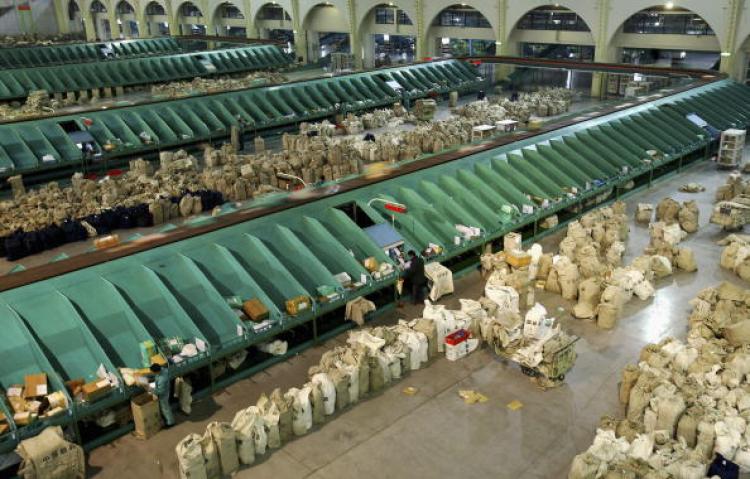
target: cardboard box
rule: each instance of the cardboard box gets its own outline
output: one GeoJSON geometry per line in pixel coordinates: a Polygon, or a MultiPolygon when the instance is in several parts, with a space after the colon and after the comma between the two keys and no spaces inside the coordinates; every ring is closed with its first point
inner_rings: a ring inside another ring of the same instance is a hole
{"type": "Polygon", "coordinates": [[[110,381],[106,379],[101,379],[84,384],[81,389],[84,400],[88,402],[94,402],[104,397],[112,388],[110,381]]]}
{"type": "Polygon", "coordinates": [[[27,405],[26,401],[23,397],[19,396],[8,396],[7,398],[10,405],[14,413],[19,413],[27,411],[27,405]]]}
{"type": "Polygon", "coordinates": [[[17,426],[24,426],[28,425],[32,423],[37,419],[37,415],[30,412],[22,412],[14,414],[14,421],[17,426]]]}
{"type": "Polygon", "coordinates": [[[75,379],[64,382],[66,387],[72,396],[76,396],[80,393],[82,388],[85,383],[85,379],[75,379]]]}
{"type": "Polygon", "coordinates": [[[157,398],[153,395],[149,393],[144,393],[132,398],[131,403],[131,410],[135,426],[135,430],[134,435],[139,439],[145,440],[151,438],[162,429],[162,419],[157,398]]]}
{"type": "Polygon", "coordinates": [[[269,318],[269,312],[266,306],[257,298],[252,299],[248,300],[243,303],[243,311],[250,320],[254,322],[261,322],[269,318]]]}
{"type": "Polygon", "coordinates": [[[523,251],[514,251],[505,251],[505,258],[506,262],[514,268],[520,268],[525,267],[529,265],[531,260],[531,256],[527,253],[523,251]]]}
{"type": "Polygon", "coordinates": [[[47,375],[43,373],[31,375],[25,376],[24,398],[28,399],[42,397],[48,395],[47,379],[47,375]]]}

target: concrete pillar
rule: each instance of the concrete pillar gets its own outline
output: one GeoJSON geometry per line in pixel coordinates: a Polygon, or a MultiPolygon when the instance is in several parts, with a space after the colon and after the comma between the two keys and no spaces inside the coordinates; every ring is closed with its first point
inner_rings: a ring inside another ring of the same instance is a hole
{"type": "Polygon", "coordinates": [[[354,61],[354,67],[360,70],[363,66],[363,59],[364,53],[362,49],[360,38],[360,34],[356,20],[356,0],[347,0],[347,8],[349,28],[351,51],[354,61]]]}
{"type": "MultiPolygon", "coordinates": [[[[511,56],[515,54],[511,51],[509,42],[511,32],[508,30],[507,20],[508,0],[498,0],[498,30],[496,38],[496,55],[501,56],[511,56]]],[[[507,64],[498,64],[495,68],[495,81],[505,79],[512,73],[514,67],[507,64]]]]}
{"type": "Polygon", "coordinates": [[[168,22],[168,28],[170,36],[179,36],[180,34],[179,26],[177,22],[180,15],[173,8],[173,0],[165,0],[166,6],[166,11],[168,22]]]}
{"type": "Polygon", "coordinates": [[[135,15],[136,21],[138,25],[138,38],[148,38],[152,36],[149,32],[147,21],[145,13],[146,3],[148,2],[140,2],[134,6],[135,10],[135,15]]]}
{"type": "Polygon", "coordinates": [[[735,60],[739,55],[740,52],[736,46],[737,42],[737,31],[744,7],[745,0],[730,0],[729,11],[728,10],[729,19],[728,26],[720,63],[720,72],[734,76],[739,81],[738,73],[735,68],[735,60]]]}
{"type": "Polygon", "coordinates": [[[416,35],[415,39],[416,47],[416,60],[419,61],[427,56],[426,41],[426,29],[424,17],[424,8],[426,0],[416,0],[416,15],[417,17],[414,21],[416,29],[416,35]]]}
{"type": "Polygon", "coordinates": [[[291,12],[295,47],[296,57],[302,57],[304,63],[308,63],[308,53],[306,32],[302,30],[299,0],[292,0],[292,14],[291,12]]]}
{"type": "Polygon", "coordinates": [[[81,13],[84,25],[85,33],[87,41],[95,41],[96,37],[96,30],[94,22],[93,14],[89,11],[83,11],[82,9],[81,13]]]}
{"type": "Polygon", "coordinates": [[[110,38],[113,40],[121,38],[120,27],[118,23],[118,19],[116,11],[115,5],[110,5],[107,10],[107,18],[109,22],[110,28],[110,38]]]}
{"type": "Polygon", "coordinates": [[[244,4],[246,36],[248,38],[259,38],[260,36],[252,15],[252,0],[244,0],[244,4]]]}
{"type": "MultiPolygon", "coordinates": [[[[608,41],[608,31],[610,8],[610,0],[598,0],[597,7],[599,10],[599,31],[595,46],[595,62],[608,62],[612,61],[608,41]]],[[[606,83],[607,81],[606,74],[599,72],[594,72],[592,79],[591,97],[599,98],[606,94],[606,83]]]]}
{"type": "Polygon", "coordinates": [[[55,10],[55,15],[57,23],[59,33],[66,34],[70,32],[68,15],[67,8],[67,2],[52,2],[55,10]]]}

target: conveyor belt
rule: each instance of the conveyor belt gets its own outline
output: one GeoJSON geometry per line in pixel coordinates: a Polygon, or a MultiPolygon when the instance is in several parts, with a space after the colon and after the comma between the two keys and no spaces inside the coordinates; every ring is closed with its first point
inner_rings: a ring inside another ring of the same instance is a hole
{"type": "MultiPolygon", "coordinates": [[[[0,125],[0,179],[14,174],[36,172],[80,164],[83,154],[72,142],[68,132],[88,130],[102,151],[107,143],[113,146],[103,153],[104,157],[141,155],[167,148],[173,148],[228,136],[231,126],[238,124],[237,116],[243,117],[251,132],[330,116],[338,112],[362,111],[392,104],[403,98],[386,83],[401,78],[400,73],[426,71],[439,80],[416,87],[403,84],[410,98],[425,97],[431,92],[466,91],[478,88],[483,83],[475,68],[463,62],[449,60],[391,69],[376,70],[362,73],[230,92],[85,113],[85,118],[92,120],[91,126],[84,126],[84,114],[51,117],[0,125]],[[149,144],[142,140],[143,131],[153,140],[149,144]]],[[[274,46],[259,46],[251,49],[274,49],[274,46]]]]}
{"type": "Polygon", "coordinates": [[[0,48],[0,69],[28,68],[67,64],[76,64],[111,60],[112,58],[119,59],[157,55],[168,55],[181,52],[181,48],[178,42],[173,38],[166,38],[141,39],[87,43],[77,43],[43,46],[18,47],[0,48]],[[106,56],[102,50],[107,47],[111,49],[112,55],[106,56]]]}
{"type": "Polygon", "coordinates": [[[54,66],[11,69],[0,71],[0,101],[25,98],[32,91],[43,90],[51,94],[92,90],[99,92],[102,88],[128,87],[205,77],[233,74],[265,69],[275,69],[287,66],[291,63],[291,58],[274,45],[260,45],[189,53],[180,53],[175,55],[150,57],[54,66]]]}
{"type": "MultiPolygon", "coordinates": [[[[676,104],[689,105],[689,112],[708,116],[709,110],[724,109],[723,120],[735,126],[748,126],[741,113],[750,107],[750,88],[726,80],[675,96],[532,138],[520,145],[511,144],[268,215],[0,293],[0,327],[5,333],[0,352],[11,361],[0,365],[0,389],[19,382],[24,372],[43,369],[56,389],[62,380],[91,373],[100,363],[108,369],[139,366],[139,341],[175,336],[205,340],[209,346],[207,355],[214,360],[343,306],[346,301],[393,284],[395,277],[374,278],[362,267],[362,260],[373,255],[379,262],[391,261],[352,219],[337,207],[354,202],[374,223],[393,222],[409,248],[421,249],[432,243],[446,248],[441,261],[474,249],[523,225],[572,206],[700,152],[711,142],[707,134],[673,111],[676,104]],[[295,317],[285,314],[285,299],[301,295],[316,298],[318,286],[338,286],[333,276],[342,272],[368,281],[360,290],[342,291],[341,299],[314,303],[313,309],[295,317]],[[273,329],[258,335],[240,321],[223,299],[228,296],[257,297],[265,303],[276,323],[273,329]],[[455,245],[456,223],[482,228],[483,237],[455,245]],[[367,205],[374,196],[407,204],[408,213],[392,215],[379,204],[367,205]],[[657,150],[659,156],[650,162],[645,150],[657,150]],[[544,209],[528,198],[546,199],[544,209]],[[532,205],[534,213],[520,213],[532,205]]],[[[73,406],[75,413],[66,420],[83,417],[127,397],[128,389],[115,390],[107,402],[73,406]]],[[[206,363],[202,357],[170,368],[175,377],[206,363]]],[[[33,432],[21,426],[18,430],[27,435],[33,432]]]]}

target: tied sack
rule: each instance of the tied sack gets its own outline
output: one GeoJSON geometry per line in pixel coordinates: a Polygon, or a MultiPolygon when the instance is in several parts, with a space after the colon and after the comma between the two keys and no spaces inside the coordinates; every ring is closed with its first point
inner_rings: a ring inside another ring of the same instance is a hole
{"type": "Polygon", "coordinates": [[[222,475],[221,467],[217,447],[212,437],[211,432],[207,430],[201,438],[201,444],[205,461],[206,475],[207,479],[220,479],[222,475]]]}
{"type": "Polygon", "coordinates": [[[58,426],[45,428],[38,436],[21,441],[16,451],[23,460],[19,470],[19,475],[24,478],[33,479],[82,479],[86,476],[84,454],[81,447],[65,440],[62,429],[58,426]]]}
{"type": "Polygon", "coordinates": [[[175,449],[178,461],[178,469],[180,479],[207,479],[206,471],[206,467],[201,444],[201,436],[194,434],[190,434],[178,443],[175,449]]]}
{"type": "Polygon", "coordinates": [[[311,389],[311,398],[312,410],[313,424],[318,425],[323,423],[325,418],[324,409],[324,403],[322,391],[320,385],[312,382],[309,382],[304,385],[311,389]]]}
{"type": "Polygon", "coordinates": [[[627,405],[629,401],[631,391],[638,379],[640,373],[639,368],[635,365],[628,365],[623,369],[622,376],[619,392],[619,399],[622,404],[627,405]]]}
{"type": "Polygon", "coordinates": [[[296,436],[301,436],[307,433],[312,427],[312,405],[310,400],[311,388],[301,388],[303,389],[292,388],[288,390],[285,396],[293,399],[292,413],[293,411],[292,426],[293,431],[296,436]]]}
{"type": "Polygon", "coordinates": [[[229,475],[235,472],[239,469],[239,461],[236,440],[236,434],[229,423],[219,422],[212,422],[207,426],[207,430],[211,435],[211,437],[216,446],[219,458],[219,462],[221,467],[221,471],[223,475],[229,475]]]}
{"type": "Polygon", "coordinates": [[[282,443],[287,442],[293,437],[293,408],[294,398],[291,396],[284,396],[278,387],[271,393],[271,401],[276,405],[279,412],[279,429],[280,439],[282,443]]]}
{"type": "Polygon", "coordinates": [[[249,465],[254,463],[255,459],[255,443],[253,434],[255,419],[246,408],[237,412],[231,424],[236,436],[237,446],[237,453],[240,463],[244,465],[249,465]]]}
{"type": "Polygon", "coordinates": [[[260,455],[265,454],[268,443],[268,437],[263,416],[261,410],[256,406],[250,406],[247,410],[251,417],[254,418],[253,427],[253,438],[255,446],[255,454],[260,455]]]}
{"type": "Polygon", "coordinates": [[[320,373],[313,375],[311,379],[313,384],[320,386],[323,402],[323,409],[326,416],[332,415],[335,411],[336,407],[336,389],[334,384],[328,374],[324,373],[320,373]]]}
{"type": "Polygon", "coordinates": [[[257,406],[263,416],[263,418],[266,430],[268,443],[268,447],[273,449],[281,447],[280,428],[279,430],[280,413],[276,404],[272,401],[263,393],[257,402],[257,406]]]}

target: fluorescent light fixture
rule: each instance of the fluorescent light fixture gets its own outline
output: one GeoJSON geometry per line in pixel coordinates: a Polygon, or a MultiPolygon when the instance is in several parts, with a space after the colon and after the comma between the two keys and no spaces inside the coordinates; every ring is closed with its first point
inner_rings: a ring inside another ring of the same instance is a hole
{"type": "Polygon", "coordinates": [[[729,57],[731,56],[731,52],[722,52],[721,55],[723,57],[729,57]]]}
{"type": "Polygon", "coordinates": [[[669,1],[665,3],[665,8],[669,10],[670,10],[674,8],[674,3],[673,1],[669,1]]]}
{"type": "Polygon", "coordinates": [[[390,35],[388,34],[384,34],[383,36],[383,40],[386,42],[388,42],[390,39],[390,35]]]}

